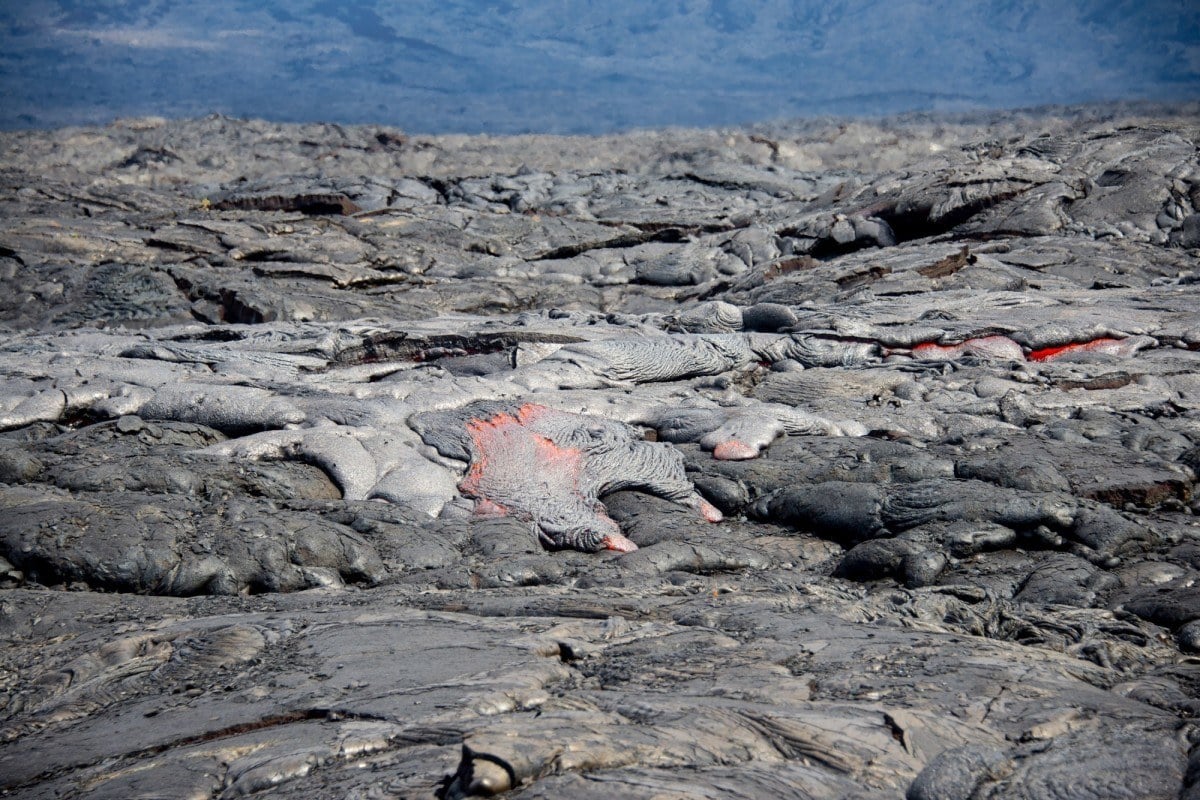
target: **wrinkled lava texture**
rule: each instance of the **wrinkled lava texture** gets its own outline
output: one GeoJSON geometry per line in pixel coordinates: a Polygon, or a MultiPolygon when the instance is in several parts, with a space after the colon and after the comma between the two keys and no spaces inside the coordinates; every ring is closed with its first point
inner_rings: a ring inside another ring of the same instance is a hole
{"type": "Polygon", "coordinates": [[[571,548],[591,552],[602,549],[630,552],[638,547],[624,536],[598,499],[599,495],[636,486],[671,499],[686,501],[701,508],[708,521],[721,522],[721,513],[693,493],[685,477],[682,457],[671,448],[636,439],[628,426],[562,412],[528,402],[511,411],[492,411],[492,403],[466,407],[465,427],[470,439],[470,466],[458,489],[476,501],[476,513],[516,516],[532,520],[542,541],[551,548],[571,548]]]}
{"type": "Polygon", "coordinates": [[[1200,108],[1113,106],[582,137],[419,137],[373,126],[281,125],[225,118],[120,120],[107,127],[0,133],[0,795],[23,798],[144,797],[884,798],[930,800],[1200,799],[1200,498],[1200,108]]]}

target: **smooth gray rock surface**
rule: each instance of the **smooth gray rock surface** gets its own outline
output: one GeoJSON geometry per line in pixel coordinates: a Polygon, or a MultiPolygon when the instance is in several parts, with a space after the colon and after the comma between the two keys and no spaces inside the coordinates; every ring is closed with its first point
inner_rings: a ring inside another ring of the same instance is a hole
{"type": "Polygon", "coordinates": [[[1200,114],[1189,108],[1086,108],[972,118],[800,123],[744,130],[647,132],[598,138],[406,137],[374,127],[286,126],[216,117],[0,135],[0,791],[14,797],[516,797],[1009,798],[1177,798],[1197,791],[1200,623],[1200,282],[1195,220],[1200,206],[1200,114]]]}

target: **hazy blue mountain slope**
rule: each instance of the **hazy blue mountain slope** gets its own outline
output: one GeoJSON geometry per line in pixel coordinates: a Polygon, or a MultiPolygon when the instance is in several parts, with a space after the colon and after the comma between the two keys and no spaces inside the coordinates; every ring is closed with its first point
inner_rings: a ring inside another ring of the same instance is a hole
{"type": "Polygon", "coordinates": [[[0,5],[0,127],[97,121],[128,114],[196,115],[212,111],[274,119],[389,123],[416,131],[596,131],[633,126],[722,124],[816,113],[882,113],[908,109],[1024,105],[1123,98],[1167,99],[1200,96],[1200,7],[1188,0],[1110,2],[1005,0],[965,3],[946,0],[848,0],[841,3],[709,0],[518,3],[462,0],[253,2],[242,0],[115,2],[60,1],[0,5]]]}

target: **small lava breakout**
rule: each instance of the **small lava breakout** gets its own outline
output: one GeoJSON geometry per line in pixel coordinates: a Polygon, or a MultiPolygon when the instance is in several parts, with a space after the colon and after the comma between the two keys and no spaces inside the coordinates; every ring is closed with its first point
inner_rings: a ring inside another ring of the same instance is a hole
{"type": "Polygon", "coordinates": [[[608,515],[599,496],[619,489],[637,488],[695,508],[710,522],[722,521],[721,512],[697,495],[684,474],[681,456],[667,445],[643,441],[627,425],[525,403],[513,410],[499,410],[466,419],[471,464],[458,489],[476,501],[476,514],[511,515],[533,522],[541,542],[550,549],[575,549],[591,552],[607,549],[626,553],[638,548],[608,515]]]}
{"type": "Polygon", "coordinates": [[[934,342],[920,343],[911,349],[911,356],[926,360],[947,360],[970,356],[987,359],[1043,362],[1047,362],[1085,353],[1118,357],[1129,357],[1135,355],[1139,350],[1154,344],[1154,340],[1146,336],[1133,336],[1126,338],[1099,337],[1091,340],[1031,349],[1027,356],[1018,343],[1006,336],[993,335],[968,339],[958,344],[944,345],[934,342]]]}

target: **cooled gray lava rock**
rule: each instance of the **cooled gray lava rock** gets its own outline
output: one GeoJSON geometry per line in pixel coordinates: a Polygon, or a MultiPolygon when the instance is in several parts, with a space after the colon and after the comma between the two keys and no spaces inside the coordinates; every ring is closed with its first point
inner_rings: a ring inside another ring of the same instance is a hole
{"type": "Polygon", "coordinates": [[[0,134],[0,327],[0,791],[11,797],[253,796],[921,798],[1181,797],[1196,793],[1200,542],[1196,485],[1200,456],[1200,284],[1197,280],[1197,108],[1100,107],[1015,115],[764,126],[753,130],[648,132],[594,139],[405,137],[378,129],[228,120],[122,121],[105,128],[0,134]]]}

